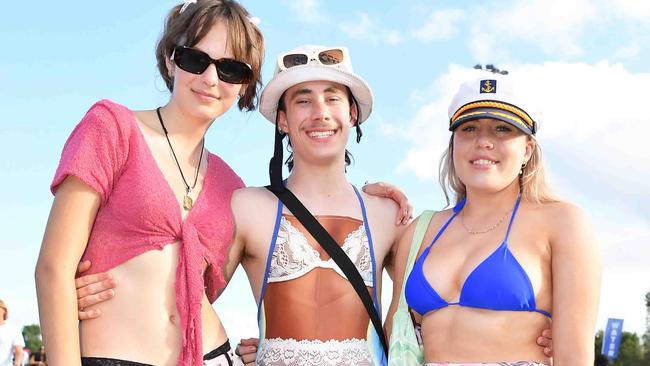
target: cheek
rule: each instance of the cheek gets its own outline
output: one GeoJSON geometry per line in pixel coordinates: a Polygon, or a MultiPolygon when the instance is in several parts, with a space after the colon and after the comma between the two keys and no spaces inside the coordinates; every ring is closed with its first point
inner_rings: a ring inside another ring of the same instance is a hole
{"type": "Polygon", "coordinates": [[[240,91],[242,91],[242,85],[240,84],[231,84],[223,82],[218,83],[220,88],[222,92],[222,93],[232,97],[239,95],[240,91]]]}

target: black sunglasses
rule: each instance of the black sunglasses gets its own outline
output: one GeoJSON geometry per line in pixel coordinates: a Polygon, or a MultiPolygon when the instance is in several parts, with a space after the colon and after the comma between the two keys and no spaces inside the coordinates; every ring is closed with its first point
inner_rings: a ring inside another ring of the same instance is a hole
{"type": "Polygon", "coordinates": [[[250,82],[253,73],[250,65],[243,62],[227,58],[213,59],[206,53],[198,49],[185,46],[177,46],[173,52],[171,58],[179,68],[190,73],[200,75],[212,64],[216,65],[217,74],[220,80],[232,84],[244,84],[250,82]]]}

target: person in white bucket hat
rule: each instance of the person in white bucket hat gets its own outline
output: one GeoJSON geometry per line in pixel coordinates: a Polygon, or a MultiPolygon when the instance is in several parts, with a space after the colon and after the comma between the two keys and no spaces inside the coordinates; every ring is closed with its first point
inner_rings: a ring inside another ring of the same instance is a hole
{"type": "MultiPolygon", "coordinates": [[[[344,48],[308,45],[278,55],[275,74],[261,93],[260,112],[276,126],[276,151],[271,163],[272,183],[286,185],[344,250],[363,279],[364,285],[378,310],[382,271],[385,266],[390,267],[393,250],[405,227],[393,224],[398,208],[395,202],[384,198],[371,196],[359,191],[347,181],[345,172],[349,159],[346,150],[350,130],[356,128],[358,142],[361,136],[359,125],[370,117],[373,101],[371,89],[363,79],[353,72],[348,50],[344,48]],[[287,136],[292,147],[291,174],[284,184],[281,177],[282,139],[287,136]]],[[[257,236],[246,241],[246,247],[253,241],[264,244],[265,254],[256,260],[269,264],[259,275],[262,281],[251,280],[259,308],[260,340],[255,362],[259,365],[319,364],[326,365],[385,365],[387,361],[380,336],[371,323],[369,314],[348,280],[334,262],[294,216],[267,189],[245,190],[233,197],[233,207],[236,211],[248,206],[247,215],[235,214],[237,225],[242,225],[245,232],[255,232],[257,236]],[[265,218],[253,220],[248,217],[261,214],[265,218]]],[[[243,361],[251,356],[243,354],[243,361]]]]}

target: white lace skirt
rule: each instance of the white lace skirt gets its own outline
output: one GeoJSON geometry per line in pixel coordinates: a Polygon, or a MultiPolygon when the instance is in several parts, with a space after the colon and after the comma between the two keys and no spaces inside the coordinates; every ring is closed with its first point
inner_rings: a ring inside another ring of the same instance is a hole
{"type": "Polygon", "coordinates": [[[260,345],[256,364],[262,366],[373,366],[373,362],[368,347],[367,341],[362,339],[351,339],[342,341],[334,340],[323,341],[317,340],[301,340],[275,338],[271,339],[264,339],[260,345]]]}

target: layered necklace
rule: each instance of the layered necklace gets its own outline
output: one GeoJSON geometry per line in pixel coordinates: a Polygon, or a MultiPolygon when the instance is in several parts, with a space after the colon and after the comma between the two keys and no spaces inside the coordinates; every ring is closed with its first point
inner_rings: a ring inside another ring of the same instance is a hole
{"type": "Polygon", "coordinates": [[[160,111],[161,107],[158,107],[156,110],[158,118],[164,133],[173,157],[176,164],[180,173],[182,180],[186,189],[186,193],[183,199],[183,207],[187,212],[192,208],[193,204],[193,200],[191,196],[192,192],[196,185],[201,164],[204,150],[204,137],[201,141],[201,150],[200,155],[195,173],[194,181],[192,187],[188,184],[185,178],[174,150],[172,146],[171,142],[168,136],[168,132],[164,124],[160,111]]]}

